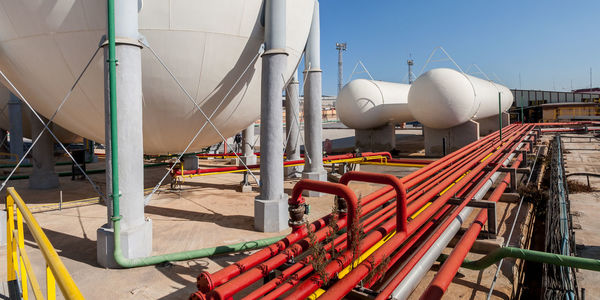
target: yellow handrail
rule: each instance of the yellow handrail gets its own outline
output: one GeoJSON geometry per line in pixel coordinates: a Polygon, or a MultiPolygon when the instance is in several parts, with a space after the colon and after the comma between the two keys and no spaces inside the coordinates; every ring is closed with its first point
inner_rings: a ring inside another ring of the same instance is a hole
{"type": "Polygon", "coordinates": [[[7,265],[8,269],[8,281],[17,280],[17,271],[22,279],[21,285],[23,289],[23,299],[27,300],[27,278],[28,276],[36,299],[42,297],[41,291],[32,269],[24,247],[23,230],[23,219],[36,242],[46,261],[46,277],[48,299],[55,299],[54,281],[57,283],[63,295],[67,299],[84,299],[81,293],[72,278],[45,234],[20,196],[12,186],[7,189],[7,196],[6,200],[8,219],[7,229],[8,261],[7,265]],[[15,230],[14,216],[16,207],[17,215],[17,227],[15,230]]]}

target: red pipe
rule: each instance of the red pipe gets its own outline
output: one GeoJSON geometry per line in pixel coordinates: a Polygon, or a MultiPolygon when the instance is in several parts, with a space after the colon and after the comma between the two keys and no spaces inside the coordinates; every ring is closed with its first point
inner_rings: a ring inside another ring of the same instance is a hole
{"type": "MultiPolygon", "coordinates": [[[[487,209],[482,209],[470,227],[455,246],[447,260],[444,262],[425,292],[420,299],[441,299],[461,265],[476,239],[482,229],[483,224],[487,221],[487,209]]],[[[511,176],[509,172],[494,190],[487,201],[497,202],[500,198],[510,183],[511,176]]],[[[518,168],[523,159],[521,153],[513,164],[512,168],[518,168]]]]}
{"type": "MultiPolygon", "coordinates": [[[[355,268],[342,280],[333,285],[326,293],[321,296],[322,300],[333,299],[340,299],[354,288],[358,282],[364,279],[372,269],[378,265],[404,242],[406,235],[395,235],[381,247],[372,254],[370,260],[363,261],[359,266],[355,268]]],[[[476,168],[465,176],[464,179],[457,183],[449,190],[432,203],[430,207],[419,215],[415,220],[409,224],[409,234],[411,234],[422,224],[423,224],[453,196],[456,191],[465,185],[489,163],[487,162],[481,163],[480,160],[484,158],[484,152],[475,163],[471,163],[461,169],[463,174],[472,167],[478,164],[476,168]]],[[[442,228],[437,231],[435,235],[439,236],[468,202],[464,201],[452,214],[444,223],[442,228]]],[[[501,154],[504,149],[518,137],[518,133],[525,131],[523,130],[511,136],[507,143],[501,146],[497,152],[492,155],[492,159],[501,154]]],[[[433,242],[427,247],[422,247],[417,254],[411,261],[416,257],[420,258],[429,248],[433,242]]],[[[467,197],[472,196],[476,191],[470,193],[467,197]]],[[[449,186],[450,182],[440,185],[449,186]]],[[[435,241],[437,237],[429,241],[435,241]]]]}
{"type": "MultiPolygon", "coordinates": [[[[388,285],[380,293],[375,299],[387,299],[396,287],[405,277],[412,268],[430,248],[437,239],[466,205],[469,201],[463,201],[455,210],[451,215],[434,234],[415,254],[401,271],[400,273],[396,275],[388,285]]],[[[519,145],[513,142],[517,136],[513,136],[492,156],[496,157],[510,145],[514,144],[513,148],[519,145]]],[[[465,176],[464,180],[470,180],[470,174],[475,173],[479,173],[488,163],[480,163],[480,165],[472,171],[469,175],[465,176]]],[[[476,188],[464,198],[468,199],[472,198],[473,194],[477,192],[477,188],[476,188]]],[[[430,207],[432,209],[437,209],[434,202],[430,207]]],[[[528,130],[531,126],[526,126],[521,132],[528,130]]],[[[454,187],[446,193],[453,193],[452,190],[454,187]]],[[[418,217],[419,219],[423,214],[418,217]]],[[[510,156],[510,153],[506,154],[510,156]]],[[[494,173],[490,173],[489,176],[494,173]]]]}
{"type": "MultiPolygon", "coordinates": [[[[189,170],[184,170],[183,175],[193,175],[198,174],[213,173],[233,171],[241,170],[245,170],[247,166],[232,166],[230,167],[224,167],[203,169],[189,170]]],[[[327,156],[323,158],[323,161],[327,161],[345,159],[350,159],[356,157],[352,154],[342,154],[344,155],[327,156]]],[[[283,164],[285,166],[289,165],[302,164],[306,161],[303,160],[295,160],[291,161],[284,161],[283,164]]],[[[182,174],[180,169],[174,169],[172,173],[174,176],[178,176],[182,174]]],[[[248,165],[247,168],[252,169],[256,169],[260,168],[260,164],[255,164],[253,165],[248,165]]],[[[380,154],[363,153],[362,156],[365,157],[375,156],[380,154]]]]}
{"type": "Polygon", "coordinates": [[[397,212],[396,221],[396,231],[406,233],[407,229],[407,210],[406,208],[407,204],[406,189],[400,180],[395,176],[388,174],[382,174],[366,172],[360,172],[352,171],[344,174],[339,180],[340,184],[346,185],[351,181],[357,181],[381,184],[386,184],[392,186],[396,192],[396,208],[397,212]]]}
{"type": "MultiPolygon", "coordinates": [[[[364,285],[367,288],[369,288],[377,282],[381,276],[382,276],[404,256],[411,248],[415,244],[417,239],[420,239],[425,232],[424,231],[420,231],[415,233],[410,241],[405,243],[400,250],[395,253],[389,263],[388,266],[383,269],[378,276],[374,276],[372,280],[364,285]]],[[[418,230],[425,228],[427,229],[436,224],[440,219],[441,213],[445,213],[449,211],[453,206],[446,204],[439,211],[437,215],[436,215],[418,230]]],[[[474,183],[478,181],[482,178],[484,174],[479,174],[477,178],[473,180],[466,185],[457,193],[457,197],[463,197],[472,187],[474,183]]]]}
{"type": "MultiPolygon", "coordinates": [[[[312,272],[313,268],[310,262],[312,260],[312,256],[308,256],[301,262],[295,264],[282,272],[280,276],[257,289],[242,299],[249,300],[258,299],[260,296],[263,299],[274,299],[282,295],[296,285],[289,283],[294,281],[298,283],[300,279],[312,272]],[[262,295],[275,288],[276,289],[264,297],[262,295]],[[287,278],[293,275],[293,279],[286,282],[287,278]],[[290,269],[295,270],[291,273],[285,272],[290,269]],[[301,268],[302,270],[298,271],[301,268]],[[299,272],[294,274],[297,271],[299,272]]],[[[385,207],[368,218],[364,222],[364,231],[367,233],[374,229],[386,220],[394,216],[395,202],[390,205],[385,207]]],[[[346,239],[346,232],[334,240],[336,251],[340,251],[347,246],[346,239]]],[[[327,243],[324,247],[325,252],[331,250],[331,244],[327,243]]]]}
{"type": "MultiPolygon", "coordinates": [[[[354,228],[355,218],[358,218],[357,214],[358,210],[358,200],[355,194],[347,185],[339,183],[335,183],[306,179],[301,179],[294,187],[292,191],[292,195],[288,202],[289,205],[299,205],[304,203],[302,196],[303,191],[312,191],[335,195],[345,200],[348,209],[346,218],[347,220],[347,228],[354,228]]],[[[351,235],[347,237],[349,246],[354,246],[359,241],[354,241],[351,235]]],[[[346,215],[342,213],[339,217],[343,217],[346,215]]]]}
{"type": "MultiPolygon", "coordinates": [[[[234,264],[212,274],[204,273],[199,276],[198,283],[199,290],[203,292],[208,292],[221,284],[236,276],[242,272],[273,256],[282,251],[288,246],[295,243],[306,236],[306,231],[293,233],[281,241],[264,249],[249,257],[245,258],[234,264]]],[[[423,178],[440,170],[440,169],[458,159],[461,153],[457,151],[445,157],[444,160],[437,161],[424,168],[419,170],[404,178],[406,181],[417,178],[419,175],[423,175],[423,178]]],[[[366,204],[369,197],[372,200],[385,194],[392,189],[387,187],[377,191],[362,199],[366,204]]],[[[492,141],[493,136],[490,135],[482,139],[467,146],[461,150],[468,150],[482,145],[486,142],[492,141]]],[[[318,227],[323,227],[326,222],[322,219],[311,225],[311,230],[315,230],[318,227]]],[[[514,128],[514,124],[506,128],[507,132],[514,128]]],[[[364,206],[365,212],[368,213],[367,205],[364,206]]]]}
{"type": "MultiPolygon", "coordinates": [[[[206,295],[207,299],[229,299],[237,292],[250,285],[259,278],[266,276],[271,271],[282,264],[301,253],[307,245],[302,246],[295,244],[290,248],[285,250],[282,254],[275,256],[270,260],[261,264],[261,265],[245,272],[243,276],[238,277],[219,286],[206,295]]],[[[309,190],[335,195],[345,200],[348,208],[347,218],[345,218],[348,228],[353,228],[355,219],[357,215],[358,201],[352,190],[348,186],[337,183],[333,183],[306,179],[302,179],[296,184],[292,192],[292,196],[289,200],[289,205],[299,205],[303,204],[302,191],[309,190]]],[[[318,242],[323,239],[328,235],[334,233],[319,231],[316,233],[318,242]]],[[[358,242],[353,240],[352,236],[347,236],[348,244],[351,246],[358,242]]],[[[294,233],[300,230],[305,226],[293,226],[294,233]]]]}
{"type": "MultiPolygon", "coordinates": [[[[322,279],[318,276],[313,276],[311,279],[304,282],[299,286],[295,292],[290,295],[289,299],[300,298],[308,296],[322,285],[322,279]]],[[[352,254],[347,251],[335,261],[329,264],[328,265],[325,270],[325,274],[328,278],[340,270],[350,262],[352,258],[352,254]]],[[[389,231],[387,227],[384,226],[388,225],[387,223],[382,227],[384,234],[376,235],[368,235],[363,241],[364,245],[360,244],[361,252],[365,251],[386,235],[389,231]]],[[[423,218],[428,219],[433,214],[429,209],[419,216],[422,218],[417,218],[416,222],[411,222],[409,226],[413,225],[414,223],[423,224],[423,218]]],[[[449,185],[456,178],[450,178],[445,180],[445,184],[440,184],[442,188],[449,185]]],[[[396,234],[393,239],[401,239],[405,237],[403,234],[396,234]]],[[[457,177],[464,173],[470,166],[462,168],[457,177]]],[[[429,193],[429,199],[433,198],[439,191],[434,193],[429,193]]],[[[479,156],[479,160],[485,156],[485,152],[479,156]]],[[[452,189],[448,194],[447,199],[453,193],[452,189]]],[[[356,270],[347,275],[344,281],[356,270]]],[[[493,146],[500,144],[498,141],[493,146]]],[[[458,188],[458,185],[452,188],[454,189],[458,188]]],[[[384,247],[391,241],[389,241],[382,247],[384,247]]],[[[431,206],[436,207],[435,203],[431,206]]]]}

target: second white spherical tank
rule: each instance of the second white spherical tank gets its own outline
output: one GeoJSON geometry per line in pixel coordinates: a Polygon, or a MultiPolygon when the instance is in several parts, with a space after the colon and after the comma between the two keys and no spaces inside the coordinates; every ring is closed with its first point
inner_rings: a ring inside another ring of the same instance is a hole
{"type": "Polygon", "coordinates": [[[338,96],[336,103],[336,112],[342,123],[351,128],[358,129],[369,129],[379,127],[391,123],[400,123],[414,120],[408,109],[407,99],[409,91],[410,85],[398,83],[360,79],[356,79],[347,84],[341,91],[338,96]]]}
{"type": "Polygon", "coordinates": [[[475,120],[498,115],[499,109],[505,112],[511,107],[514,99],[510,90],[505,86],[462,73],[452,69],[440,68],[430,70],[417,78],[412,84],[408,97],[408,107],[414,118],[425,126],[438,129],[449,128],[466,122],[472,119],[475,120]],[[499,106],[499,92],[501,102],[499,106]]]}
{"type": "MultiPolygon", "coordinates": [[[[264,30],[261,24],[262,0],[228,0],[212,1],[190,0],[144,0],[139,17],[140,32],[173,72],[206,113],[210,114],[225,99],[212,119],[224,136],[232,136],[258,119],[260,112],[260,90],[261,58],[256,56],[263,41],[264,30]]],[[[95,0],[63,0],[49,1],[27,0],[0,0],[0,67],[41,114],[47,117],[52,114],[98,45],[106,30],[106,2],[95,0]]],[[[205,120],[148,50],[142,51],[143,91],[144,152],[149,153],[181,152],[205,120]]],[[[103,54],[101,50],[67,103],[55,119],[56,123],[77,134],[99,142],[104,142],[104,105],[103,54]]],[[[288,80],[298,63],[306,42],[311,22],[314,4],[314,0],[287,0],[287,39],[288,65],[284,80],[288,80]]],[[[219,141],[219,135],[208,125],[189,151],[198,150],[219,141]]]]}

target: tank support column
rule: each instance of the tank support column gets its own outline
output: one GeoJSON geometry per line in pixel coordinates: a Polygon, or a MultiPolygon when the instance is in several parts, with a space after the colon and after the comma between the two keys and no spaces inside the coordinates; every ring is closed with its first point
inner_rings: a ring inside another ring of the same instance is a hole
{"type": "Polygon", "coordinates": [[[21,100],[13,94],[11,92],[8,104],[9,111],[10,133],[10,150],[11,154],[17,155],[19,160],[23,155],[23,132],[22,113],[22,109],[21,100]]]}
{"type": "Polygon", "coordinates": [[[475,121],[471,120],[465,123],[446,129],[437,129],[426,127],[424,127],[424,140],[425,154],[428,156],[444,156],[465,146],[479,139],[480,134],[479,123],[475,121]]]}
{"type": "MultiPolygon", "coordinates": [[[[295,71],[291,80],[288,84],[286,91],[286,99],[285,103],[286,115],[286,136],[287,140],[285,152],[286,152],[286,161],[299,160],[301,159],[300,152],[300,121],[299,98],[299,91],[298,70],[295,71]]],[[[289,178],[297,178],[301,176],[301,171],[303,170],[303,166],[294,166],[285,168],[285,175],[289,178]]]]}
{"type": "Polygon", "coordinates": [[[260,163],[260,194],[254,201],[254,225],[257,230],[265,232],[278,232],[287,228],[288,212],[287,197],[284,193],[283,182],[284,177],[282,163],[283,159],[282,104],[282,94],[284,86],[283,75],[286,69],[288,55],[286,51],[286,0],[267,0],[265,5],[265,52],[262,56],[261,108],[260,147],[261,156],[260,163]]]}
{"type": "MultiPolygon", "coordinates": [[[[320,34],[319,11],[319,3],[315,0],[315,8],[313,14],[313,18],[305,52],[305,70],[306,82],[304,85],[304,112],[305,120],[304,124],[305,138],[305,166],[302,174],[302,178],[325,181],[327,174],[323,166],[322,125],[322,72],[320,68],[320,34]]],[[[310,191],[304,193],[305,196],[320,196],[321,193],[310,191]]]]}
{"type": "MultiPolygon", "coordinates": [[[[51,189],[59,187],[59,178],[55,171],[54,150],[54,140],[48,132],[44,132],[44,133],[33,147],[31,153],[32,173],[29,178],[29,187],[32,189],[51,189]]],[[[31,111],[30,113],[30,121],[32,138],[35,139],[44,129],[43,125],[35,116],[31,111]]],[[[51,123],[48,129],[52,130],[53,127],[51,123]]],[[[49,121],[45,118],[41,117],[44,122],[49,121]]]]}
{"type": "Polygon", "coordinates": [[[255,140],[255,127],[253,122],[251,125],[246,128],[243,132],[242,143],[242,153],[241,160],[247,165],[253,165],[257,163],[257,157],[254,153],[254,149],[253,147],[255,140]]]}
{"type": "MultiPolygon", "coordinates": [[[[150,256],[152,249],[152,221],[144,217],[144,174],[142,112],[142,85],[141,46],[135,42],[139,39],[138,26],[138,1],[127,0],[125,1],[115,1],[115,31],[117,40],[116,51],[116,58],[118,62],[116,75],[117,81],[117,95],[118,145],[117,149],[111,149],[118,152],[119,162],[118,174],[120,190],[121,238],[122,248],[124,256],[128,258],[136,258],[150,256]]],[[[107,224],[98,229],[97,254],[98,263],[105,267],[119,267],[114,260],[114,241],[112,227],[107,224]]],[[[107,182],[111,182],[112,178],[107,178],[107,182]]],[[[105,121],[110,123],[110,117],[105,121]]],[[[107,170],[112,167],[107,164],[107,170]]],[[[104,68],[109,68],[107,63],[104,68]]],[[[111,189],[108,194],[113,194],[111,189]]]]}

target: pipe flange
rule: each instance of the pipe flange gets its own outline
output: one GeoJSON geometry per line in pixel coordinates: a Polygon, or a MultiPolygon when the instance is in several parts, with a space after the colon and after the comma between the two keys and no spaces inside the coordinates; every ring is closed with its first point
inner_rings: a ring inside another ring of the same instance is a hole
{"type": "Polygon", "coordinates": [[[301,228],[303,225],[304,227],[305,222],[304,217],[302,220],[296,221],[290,219],[288,222],[288,225],[294,229],[301,228]]]}
{"type": "Polygon", "coordinates": [[[305,214],[306,208],[302,203],[301,205],[297,205],[291,206],[288,208],[290,219],[290,221],[297,222],[302,222],[305,214]]]}
{"type": "MultiPolygon", "coordinates": [[[[118,45],[128,45],[135,46],[141,48],[143,48],[143,44],[138,40],[126,37],[116,37],[115,40],[115,44],[118,45]]],[[[100,47],[104,47],[108,45],[109,44],[108,40],[106,40],[100,44],[100,47]]]]}

